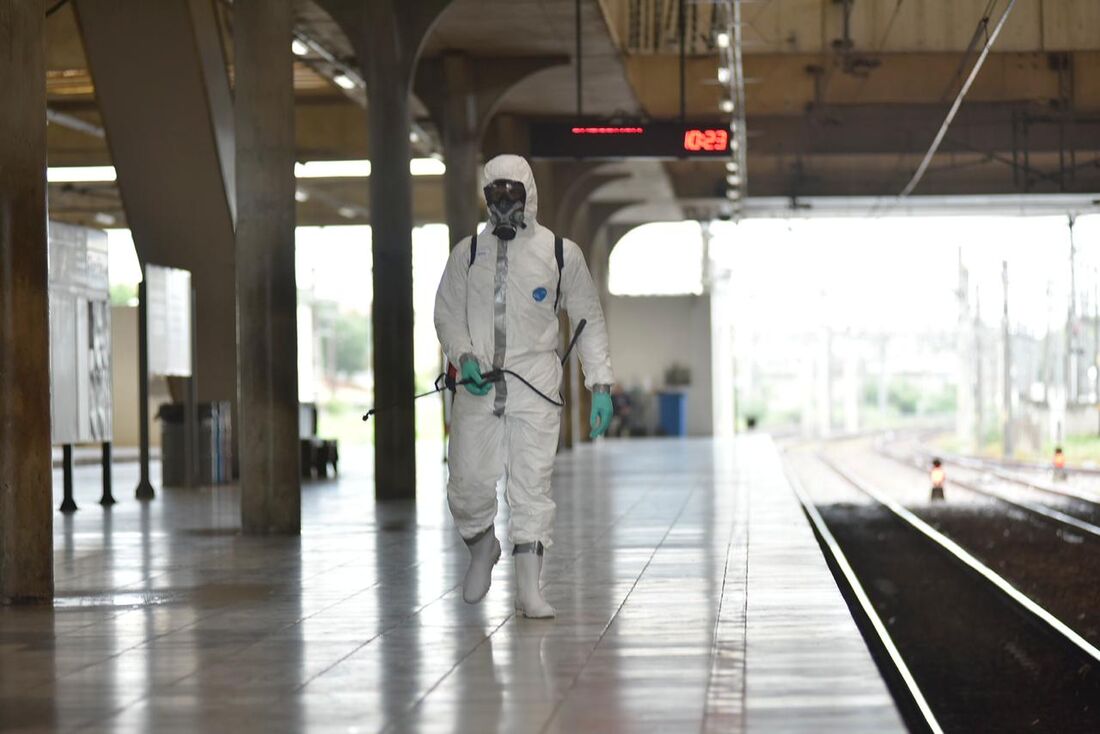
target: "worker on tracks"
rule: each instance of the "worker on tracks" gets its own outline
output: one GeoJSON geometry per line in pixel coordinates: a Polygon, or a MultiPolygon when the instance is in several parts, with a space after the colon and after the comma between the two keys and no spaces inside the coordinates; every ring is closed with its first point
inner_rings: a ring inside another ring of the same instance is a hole
{"type": "Polygon", "coordinates": [[[932,468],[930,474],[931,486],[931,501],[941,500],[945,499],[944,487],[946,479],[945,471],[939,458],[934,458],[932,462],[932,468]]]}

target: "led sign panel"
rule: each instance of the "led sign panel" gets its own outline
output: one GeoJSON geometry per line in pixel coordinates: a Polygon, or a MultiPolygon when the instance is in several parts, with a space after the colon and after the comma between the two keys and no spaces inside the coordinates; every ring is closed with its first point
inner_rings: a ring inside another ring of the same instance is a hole
{"type": "Polygon", "coordinates": [[[731,136],[728,125],[720,122],[704,123],[657,122],[619,125],[587,123],[536,123],[532,125],[531,136],[532,158],[562,158],[607,159],[636,158],[663,159],[711,157],[720,158],[730,156],[731,136]]]}

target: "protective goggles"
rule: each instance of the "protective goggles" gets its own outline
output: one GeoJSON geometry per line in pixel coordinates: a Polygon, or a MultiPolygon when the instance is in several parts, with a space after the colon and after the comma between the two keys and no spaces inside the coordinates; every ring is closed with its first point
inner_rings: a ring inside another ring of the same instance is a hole
{"type": "Polygon", "coordinates": [[[498,204],[506,202],[513,203],[525,203],[526,195],[525,188],[521,182],[507,179],[497,179],[486,185],[483,190],[487,204],[498,204]]]}

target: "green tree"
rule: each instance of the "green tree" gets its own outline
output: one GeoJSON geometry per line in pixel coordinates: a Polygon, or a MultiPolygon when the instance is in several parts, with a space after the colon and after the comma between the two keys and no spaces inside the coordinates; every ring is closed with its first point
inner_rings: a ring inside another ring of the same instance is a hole
{"type": "Polygon", "coordinates": [[[137,284],[121,283],[116,283],[110,287],[110,304],[116,306],[131,306],[135,304],[138,296],[137,284]]]}
{"type": "Polygon", "coordinates": [[[367,369],[368,347],[370,336],[369,321],[367,317],[354,313],[339,313],[334,320],[333,329],[335,370],[347,376],[367,369]]]}

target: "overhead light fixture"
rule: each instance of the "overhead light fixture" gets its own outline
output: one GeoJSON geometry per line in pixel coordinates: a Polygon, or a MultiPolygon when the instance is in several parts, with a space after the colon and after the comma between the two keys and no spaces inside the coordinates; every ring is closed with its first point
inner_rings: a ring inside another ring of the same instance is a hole
{"type": "MultiPolygon", "coordinates": [[[[311,161],[296,163],[294,167],[295,177],[299,179],[353,178],[366,178],[371,176],[372,168],[370,159],[311,161]]],[[[414,176],[441,176],[446,172],[446,166],[442,160],[432,157],[410,158],[409,165],[410,174],[414,176]]]]}
{"type": "Polygon", "coordinates": [[[107,227],[113,226],[117,220],[113,215],[103,212],[99,212],[94,215],[94,221],[98,224],[107,227]]]}
{"type": "Polygon", "coordinates": [[[294,173],[297,178],[362,178],[371,176],[371,161],[366,159],[354,160],[311,161],[303,163],[296,163],[294,173]]]}
{"type": "Polygon", "coordinates": [[[726,169],[728,173],[732,174],[736,174],[738,171],[738,166],[737,162],[731,160],[726,162],[726,169]]]}
{"type": "Polygon", "coordinates": [[[343,206],[338,209],[338,214],[342,217],[347,219],[351,219],[355,218],[357,213],[356,209],[348,206],[343,206]]]}
{"type": "Polygon", "coordinates": [[[333,78],[333,82],[345,90],[351,90],[356,87],[356,83],[346,74],[341,73],[335,75],[333,78]]]}
{"type": "Polygon", "coordinates": [[[731,188],[726,190],[726,198],[732,201],[736,201],[740,200],[741,194],[740,190],[735,188],[731,188]]]}
{"type": "Polygon", "coordinates": [[[731,174],[726,177],[727,185],[735,187],[740,186],[741,182],[740,176],[735,174],[731,174]]]}
{"type": "Polygon", "coordinates": [[[410,160],[410,173],[414,176],[440,176],[446,173],[446,167],[443,161],[434,157],[416,158],[410,160]]]}
{"type": "Polygon", "coordinates": [[[295,200],[300,203],[303,203],[309,200],[310,196],[308,192],[301,188],[297,188],[295,192],[295,200]]]}
{"type": "Polygon", "coordinates": [[[726,49],[730,46],[731,37],[728,31],[719,31],[715,37],[715,41],[718,48],[726,49]]]}
{"type": "Polygon", "coordinates": [[[291,49],[293,54],[297,56],[306,56],[309,52],[309,47],[302,41],[296,38],[292,40],[291,49]]]}
{"type": "Polygon", "coordinates": [[[47,183],[65,183],[69,182],[78,183],[113,182],[117,180],[117,174],[114,166],[68,166],[64,167],[47,167],[47,183]]]}
{"type": "Polygon", "coordinates": [[[732,113],[734,110],[734,103],[732,99],[727,98],[723,98],[719,104],[719,109],[724,113],[732,113]]]}
{"type": "Polygon", "coordinates": [[[409,139],[412,144],[417,144],[420,140],[420,135],[416,130],[412,130],[409,134],[409,139]]]}
{"type": "Polygon", "coordinates": [[[724,84],[728,84],[730,80],[731,76],[731,72],[728,66],[719,66],[717,70],[717,79],[719,83],[724,84]]]}

